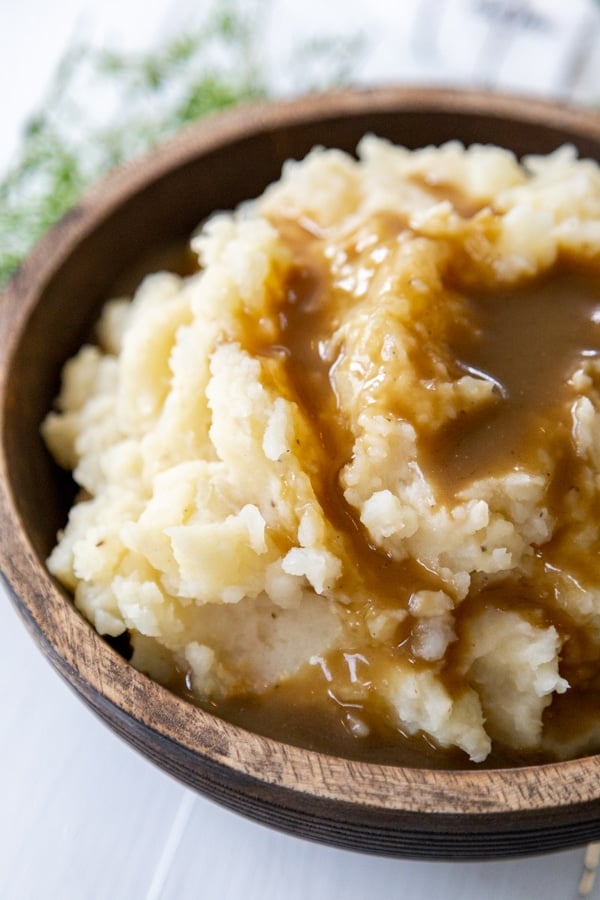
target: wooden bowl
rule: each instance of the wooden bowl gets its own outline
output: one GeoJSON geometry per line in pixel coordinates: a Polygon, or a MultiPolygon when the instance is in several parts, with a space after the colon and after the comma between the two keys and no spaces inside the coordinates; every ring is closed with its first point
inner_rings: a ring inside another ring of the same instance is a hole
{"type": "Polygon", "coordinates": [[[61,366],[83,341],[102,304],[122,273],[136,268],[155,248],[184,237],[208,214],[258,194],[279,175],[284,159],[303,156],[315,143],[351,150],[367,130],[412,147],[458,138],[464,142],[494,142],[520,153],[550,151],[566,141],[576,145],[581,154],[600,160],[600,116],[536,101],[469,92],[411,89],[385,89],[366,92],[350,92],[240,110],[197,125],[140,162],[125,167],[88,195],[45,237],[7,287],[0,304],[0,563],[13,598],[34,639],[69,684],[116,732],[169,773],[231,809],[291,833],[345,848],[414,858],[485,859],[558,850],[600,838],[600,755],[552,765],[496,770],[443,771],[359,763],[289,746],[242,730],[192,706],[140,674],[79,615],[67,594],[48,575],[44,562],[73,497],[70,480],[54,466],[40,439],[39,426],[57,391],[61,366]]]}

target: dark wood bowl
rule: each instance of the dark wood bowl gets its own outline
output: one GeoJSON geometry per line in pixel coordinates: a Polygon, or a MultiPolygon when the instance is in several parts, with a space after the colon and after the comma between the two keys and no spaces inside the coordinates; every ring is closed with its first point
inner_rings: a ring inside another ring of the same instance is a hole
{"type": "Polygon", "coordinates": [[[73,497],[70,480],[54,466],[40,439],[39,426],[57,391],[61,366],[78,349],[116,280],[146,260],[153,249],[183,238],[208,214],[258,194],[279,175],[284,159],[303,156],[315,143],[351,150],[367,130],[412,147],[458,138],[464,142],[494,142],[520,153],[551,151],[567,140],[584,155],[600,160],[600,117],[595,112],[570,109],[537,101],[471,92],[413,89],[386,89],[338,94],[240,110],[199,124],[140,162],[124,167],[92,192],[45,237],[7,287],[0,304],[0,565],[17,607],[36,642],[75,691],[120,735],[166,771],[231,809],[291,833],[346,848],[416,858],[477,859],[506,857],[558,850],[600,838],[600,755],[554,765],[457,771],[395,767],[353,762],[283,744],[237,728],[179,699],[138,672],[79,615],[67,594],[49,577],[44,562],[73,497]]]}

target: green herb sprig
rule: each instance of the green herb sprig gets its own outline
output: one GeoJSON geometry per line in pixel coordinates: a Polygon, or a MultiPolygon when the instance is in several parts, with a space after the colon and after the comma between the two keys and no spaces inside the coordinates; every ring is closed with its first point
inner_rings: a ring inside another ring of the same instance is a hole
{"type": "MultiPolygon", "coordinates": [[[[235,105],[272,96],[273,75],[263,54],[262,39],[269,11],[264,1],[220,0],[201,26],[171,38],[150,52],[132,54],[103,50],[82,42],[70,47],[59,65],[41,110],[27,122],[18,158],[0,182],[0,286],[9,278],[33,244],[78,199],[83,190],[115,166],[142,153],[194,120],[235,105]]],[[[292,71],[297,92],[347,83],[362,49],[360,39],[341,40],[324,37],[295,47],[286,65],[287,76],[292,71]]]]}

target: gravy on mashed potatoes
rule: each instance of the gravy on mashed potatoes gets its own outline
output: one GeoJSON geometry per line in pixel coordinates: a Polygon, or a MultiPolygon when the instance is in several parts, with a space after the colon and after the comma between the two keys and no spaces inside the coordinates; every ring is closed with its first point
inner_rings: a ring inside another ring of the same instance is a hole
{"type": "Polygon", "coordinates": [[[600,748],[600,168],[568,147],[520,162],[504,149],[455,143],[411,152],[369,135],[359,145],[358,161],[339,151],[316,149],[303,161],[286,163],[281,180],[234,213],[215,215],[191,240],[200,268],[186,277],[164,272],[146,277],[133,297],[107,302],[98,326],[97,339],[66,364],[57,405],[43,423],[44,438],[59,463],[72,471],[82,491],[49,559],[49,569],[74,595],[76,605],[102,635],[130,634],[134,666],[225,716],[285,740],[360,758],[435,763],[569,757],[600,748]]]}

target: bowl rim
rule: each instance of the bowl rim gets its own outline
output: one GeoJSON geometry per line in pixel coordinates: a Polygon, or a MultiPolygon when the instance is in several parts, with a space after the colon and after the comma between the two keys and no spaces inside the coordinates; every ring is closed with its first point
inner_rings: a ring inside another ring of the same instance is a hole
{"type": "MultiPolygon", "coordinates": [[[[489,814],[506,819],[506,827],[512,827],[515,815],[532,817],[567,808],[583,821],[600,820],[600,754],[563,762],[517,768],[459,770],[395,767],[338,758],[267,739],[225,722],[179,698],[134,669],[95,632],[45,570],[26,534],[10,484],[4,437],[8,371],[32,311],[50,281],[79,244],[122,203],[176,167],[227,144],[232,139],[292,124],[362,113],[367,109],[398,112],[417,111],[476,114],[549,125],[587,135],[600,144],[600,115],[595,111],[528,97],[449,88],[389,87],[333,92],[287,101],[253,104],[211,117],[187,128],[141,159],[125,164],[84,195],[81,201],[42,238],[0,296],[0,430],[2,437],[0,465],[0,564],[7,587],[32,636],[58,671],[103,718],[119,719],[122,733],[128,735],[131,723],[180,748],[214,773],[226,769],[230,775],[244,780],[255,791],[276,787],[285,798],[295,795],[344,807],[348,804],[400,816],[429,812],[431,827],[447,827],[447,821],[467,818],[473,828],[489,814]],[[348,783],[354,785],[351,799],[348,793],[348,783]]],[[[172,772],[192,785],[194,776],[173,764],[172,772]]],[[[139,739],[139,748],[151,755],[146,743],[139,739]]]]}

